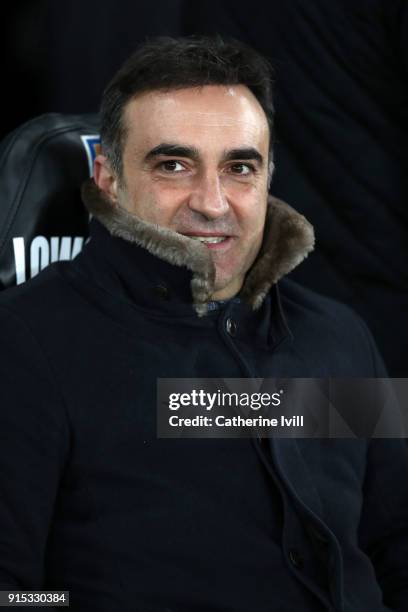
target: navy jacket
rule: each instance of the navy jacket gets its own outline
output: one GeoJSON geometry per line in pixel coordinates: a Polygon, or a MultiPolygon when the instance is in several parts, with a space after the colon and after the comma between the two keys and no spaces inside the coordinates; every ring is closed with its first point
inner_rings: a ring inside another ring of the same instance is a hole
{"type": "MultiPolygon", "coordinates": [[[[156,438],[154,415],[157,377],[267,377],[384,376],[383,366],[365,325],[345,307],[285,280],[273,285],[257,311],[242,301],[199,317],[191,305],[191,271],[164,261],[136,244],[112,235],[94,219],[91,240],[76,260],[52,265],[31,281],[0,295],[0,440],[0,588],[70,588],[74,610],[137,610],[132,597],[135,577],[132,571],[132,552],[137,544],[131,518],[133,505],[141,504],[134,475],[135,462],[149,462],[155,452],[168,453],[156,438]],[[227,332],[227,318],[235,320],[235,337],[227,332]]],[[[282,552],[290,572],[329,610],[353,612],[408,609],[408,456],[404,440],[332,440],[274,439],[270,441],[269,469],[281,486],[284,505],[282,552]]]]}

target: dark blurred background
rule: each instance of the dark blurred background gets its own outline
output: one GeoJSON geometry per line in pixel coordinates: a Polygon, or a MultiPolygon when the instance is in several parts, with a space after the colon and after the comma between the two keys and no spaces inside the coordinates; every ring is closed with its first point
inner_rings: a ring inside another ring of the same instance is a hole
{"type": "Polygon", "coordinates": [[[276,115],[275,140],[276,172],[271,191],[305,214],[315,226],[318,245],[315,253],[291,275],[301,283],[349,304],[366,320],[394,377],[407,375],[408,323],[408,269],[407,208],[408,185],[407,160],[408,92],[407,88],[408,52],[408,3],[404,0],[270,0],[266,5],[258,1],[186,2],[182,0],[146,2],[71,0],[65,3],[46,0],[23,0],[3,10],[3,39],[7,48],[2,76],[3,84],[1,128],[2,136],[28,119],[46,112],[80,113],[97,111],[103,87],[123,61],[146,36],[200,33],[218,33],[242,39],[264,53],[273,64],[276,115]]]}

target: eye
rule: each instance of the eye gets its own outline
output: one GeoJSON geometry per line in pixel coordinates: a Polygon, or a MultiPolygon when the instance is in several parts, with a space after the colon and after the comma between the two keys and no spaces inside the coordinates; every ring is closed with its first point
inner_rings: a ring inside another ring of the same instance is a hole
{"type": "Polygon", "coordinates": [[[230,172],[237,175],[244,176],[248,175],[254,172],[255,170],[254,166],[250,164],[244,163],[235,163],[229,167],[230,172]]]}
{"type": "Polygon", "coordinates": [[[179,161],[175,160],[166,160],[168,161],[164,161],[159,164],[159,168],[169,173],[176,173],[180,172],[184,170],[184,167],[179,161]]]}

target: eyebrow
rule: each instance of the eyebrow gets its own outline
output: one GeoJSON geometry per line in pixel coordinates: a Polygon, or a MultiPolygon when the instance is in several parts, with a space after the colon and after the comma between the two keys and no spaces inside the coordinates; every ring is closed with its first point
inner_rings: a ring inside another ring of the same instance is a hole
{"type": "MultiPolygon", "coordinates": [[[[171,157],[175,156],[188,158],[194,161],[198,161],[200,157],[199,151],[196,147],[174,143],[161,143],[148,152],[145,157],[145,161],[149,161],[157,157],[162,156],[171,157]]],[[[227,150],[223,153],[222,161],[247,160],[253,160],[262,165],[264,161],[263,157],[257,149],[253,147],[243,147],[227,150]]]]}
{"type": "Polygon", "coordinates": [[[145,161],[150,161],[150,160],[160,156],[167,156],[171,157],[173,156],[190,158],[194,161],[198,161],[199,157],[199,151],[195,147],[187,146],[171,143],[162,143],[152,149],[147,153],[145,157],[145,161]]]}
{"type": "Polygon", "coordinates": [[[229,150],[225,152],[223,160],[225,161],[244,160],[252,160],[257,161],[261,166],[263,163],[263,157],[258,150],[252,147],[243,147],[229,150]]]}

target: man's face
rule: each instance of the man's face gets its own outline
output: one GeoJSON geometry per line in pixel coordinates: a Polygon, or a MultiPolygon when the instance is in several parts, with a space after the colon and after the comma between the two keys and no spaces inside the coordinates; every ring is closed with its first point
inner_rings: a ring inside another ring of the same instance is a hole
{"type": "Polygon", "coordinates": [[[106,159],[100,156],[95,163],[95,179],[98,185],[123,207],[145,221],[161,226],[203,242],[208,249],[215,265],[216,277],[214,299],[228,299],[240,290],[246,273],[254,261],[262,242],[267,202],[269,131],[266,117],[260,105],[249,89],[244,86],[220,86],[216,85],[162,92],[154,91],[138,95],[127,104],[124,115],[127,134],[123,152],[123,174],[120,182],[111,174],[106,159]]]}

